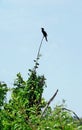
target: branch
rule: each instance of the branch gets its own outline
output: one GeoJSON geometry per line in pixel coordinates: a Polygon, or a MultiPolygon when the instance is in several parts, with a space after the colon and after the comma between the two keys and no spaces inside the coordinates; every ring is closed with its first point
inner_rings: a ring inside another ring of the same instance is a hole
{"type": "Polygon", "coordinates": [[[39,65],[38,62],[40,56],[40,52],[42,44],[44,37],[43,35],[43,37],[40,44],[37,55],[36,60],[34,60],[35,64],[34,69],[33,69],[35,73],[37,71],[35,70],[39,67],[36,67],[39,65]]]}
{"type": "Polygon", "coordinates": [[[42,117],[50,104],[56,96],[58,92],[58,89],[57,89],[53,96],[52,96],[46,105],[43,112],[42,113],[41,117],[42,117]]]}
{"type": "Polygon", "coordinates": [[[77,119],[81,122],[80,118],[78,116],[75,112],[71,110],[66,108],[62,108],[62,110],[66,110],[74,114],[77,119]]]}
{"type": "Polygon", "coordinates": [[[42,44],[44,37],[43,37],[40,44],[38,51],[36,60],[38,60],[38,59],[40,55],[40,51],[42,44]]]}

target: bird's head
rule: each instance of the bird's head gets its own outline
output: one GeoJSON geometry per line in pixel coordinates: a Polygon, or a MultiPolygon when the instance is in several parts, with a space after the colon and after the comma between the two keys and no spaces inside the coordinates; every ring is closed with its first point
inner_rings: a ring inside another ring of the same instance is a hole
{"type": "Polygon", "coordinates": [[[44,30],[44,28],[41,28],[41,30],[44,30]]]}

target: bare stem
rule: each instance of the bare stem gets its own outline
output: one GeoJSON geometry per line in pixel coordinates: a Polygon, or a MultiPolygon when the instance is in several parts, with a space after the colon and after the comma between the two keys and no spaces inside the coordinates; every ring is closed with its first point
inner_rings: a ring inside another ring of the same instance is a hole
{"type": "Polygon", "coordinates": [[[34,60],[35,62],[34,70],[36,73],[37,64],[38,66],[38,61],[40,56],[40,52],[42,44],[44,37],[45,36],[43,36],[39,47],[37,55],[36,60],[34,60]]]}
{"type": "Polygon", "coordinates": [[[36,57],[37,61],[40,55],[40,50],[42,45],[43,39],[45,37],[43,37],[40,44],[37,55],[37,59],[36,57]]]}
{"type": "Polygon", "coordinates": [[[52,96],[45,107],[43,112],[42,113],[41,118],[43,116],[47,109],[50,104],[56,96],[58,92],[58,89],[57,89],[53,96],[52,96]]]}
{"type": "Polygon", "coordinates": [[[80,118],[78,116],[75,112],[71,110],[66,108],[62,108],[62,110],[65,110],[70,112],[74,114],[77,119],[81,122],[80,118]]]}

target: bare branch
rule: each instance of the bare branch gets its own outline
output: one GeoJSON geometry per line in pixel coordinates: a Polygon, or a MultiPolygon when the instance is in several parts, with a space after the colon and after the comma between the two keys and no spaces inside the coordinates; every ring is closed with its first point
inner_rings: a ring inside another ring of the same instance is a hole
{"type": "Polygon", "coordinates": [[[41,117],[42,117],[50,104],[56,96],[58,92],[58,89],[57,89],[53,96],[52,96],[45,107],[43,112],[42,113],[41,117]]]}
{"type": "Polygon", "coordinates": [[[34,69],[33,68],[34,72],[36,72],[36,68],[37,70],[39,63],[38,65],[38,61],[40,57],[40,52],[42,44],[44,37],[45,36],[43,36],[39,47],[37,55],[36,60],[34,60],[35,64],[34,69]]]}
{"type": "Polygon", "coordinates": [[[75,112],[71,110],[66,108],[62,108],[62,110],[65,110],[70,112],[74,114],[77,119],[81,122],[80,118],[78,116],[75,112]]]}

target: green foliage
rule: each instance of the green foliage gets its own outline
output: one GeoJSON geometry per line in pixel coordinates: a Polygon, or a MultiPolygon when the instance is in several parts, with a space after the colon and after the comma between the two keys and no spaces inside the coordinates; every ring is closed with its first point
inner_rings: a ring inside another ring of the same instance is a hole
{"type": "Polygon", "coordinates": [[[59,106],[56,106],[54,110],[53,111],[49,106],[43,116],[41,116],[44,109],[47,103],[45,101],[42,97],[43,89],[44,91],[45,81],[45,77],[43,76],[38,76],[35,71],[31,71],[30,74],[30,75],[27,81],[24,81],[20,73],[17,74],[17,77],[14,83],[14,87],[15,86],[12,90],[12,97],[9,102],[10,103],[4,103],[4,109],[1,110],[0,115],[1,120],[0,125],[1,130],[81,130],[82,128],[82,126],[79,121],[75,120],[72,116],[71,113],[63,109],[63,105],[59,106]]]}
{"type": "Polygon", "coordinates": [[[30,74],[30,75],[27,81],[24,81],[20,73],[17,74],[17,77],[14,83],[15,88],[12,89],[12,99],[8,102],[10,103],[5,103],[4,105],[4,109],[2,110],[4,117],[3,121],[2,122],[2,123],[4,127],[4,129],[6,129],[10,130],[12,128],[13,130],[16,129],[20,130],[24,129],[26,130],[27,128],[31,129],[30,125],[33,126],[30,124],[35,124],[36,120],[41,113],[41,110],[45,105],[46,104],[44,99],[42,97],[43,89],[44,91],[45,80],[44,76],[40,76],[36,75],[36,74],[33,70],[30,74]]]}
{"type": "Polygon", "coordinates": [[[5,83],[1,83],[0,81],[0,110],[4,103],[4,101],[6,98],[6,94],[8,90],[7,85],[5,83]]]}
{"type": "Polygon", "coordinates": [[[66,111],[63,110],[61,106],[56,106],[54,110],[52,111],[49,112],[51,113],[48,112],[42,121],[42,125],[41,123],[40,128],[42,130],[55,130],[53,129],[58,130],[78,130],[77,125],[74,121],[73,116],[72,118],[71,114],[66,111]]]}
{"type": "Polygon", "coordinates": [[[57,105],[53,111],[52,108],[51,108],[42,96],[44,90],[45,84],[45,79],[44,75],[39,76],[36,71],[39,65],[38,61],[40,57],[40,51],[43,39],[42,39],[38,52],[36,60],[34,60],[35,63],[34,68],[33,70],[29,69],[29,78],[25,81],[19,72],[17,75],[17,77],[14,83],[14,88],[13,86],[12,91],[11,98],[8,103],[4,102],[5,98],[6,98],[6,94],[8,90],[7,86],[5,83],[1,83],[0,81],[0,130],[82,130],[82,125],[81,121],[73,117],[71,111],[67,111],[67,109],[64,109],[64,105],[58,106],[57,105]],[[45,110],[44,112],[45,108],[47,108],[46,111],[45,110]],[[49,107],[46,107],[47,106],[49,107]]]}
{"type": "Polygon", "coordinates": [[[2,122],[2,115],[3,117],[2,113],[2,109],[4,102],[6,98],[6,95],[8,90],[7,85],[3,82],[4,83],[0,82],[0,129],[4,128],[3,127],[2,122]]]}

